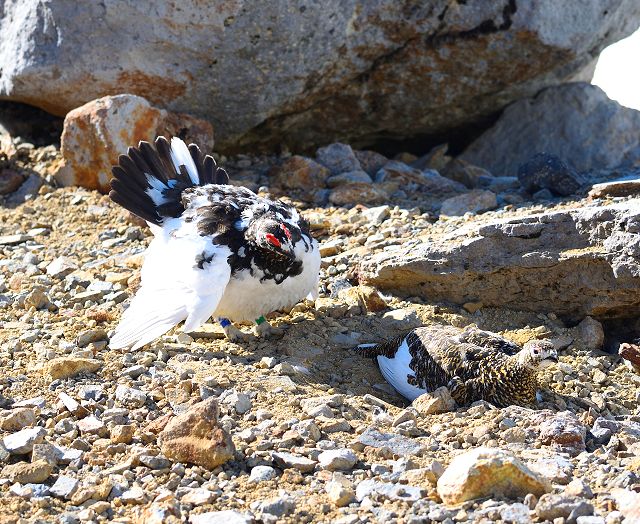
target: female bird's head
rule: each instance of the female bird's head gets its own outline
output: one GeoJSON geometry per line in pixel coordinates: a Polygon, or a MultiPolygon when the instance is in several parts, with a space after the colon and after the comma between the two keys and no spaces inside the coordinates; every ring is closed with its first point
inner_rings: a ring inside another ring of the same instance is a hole
{"type": "Polygon", "coordinates": [[[520,362],[530,368],[537,369],[543,369],[553,364],[558,362],[558,354],[552,342],[548,340],[530,340],[524,344],[523,348],[518,355],[520,362]]]}

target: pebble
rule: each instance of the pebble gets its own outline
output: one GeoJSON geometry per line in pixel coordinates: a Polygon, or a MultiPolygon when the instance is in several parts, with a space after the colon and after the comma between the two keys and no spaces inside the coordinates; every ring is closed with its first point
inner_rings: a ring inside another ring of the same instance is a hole
{"type": "Polygon", "coordinates": [[[147,395],[143,391],[125,386],[120,384],[116,387],[115,397],[118,402],[126,407],[134,409],[143,406],[147,399],[147,395]]]}
{"type": "Polygon", "coordinates": [[[110,438],[111,442],[116,443],[120,443],[129,444],[133,440],[135,433],[135,425],[116,425],[111,428],[110,433],[110,438]]]}
{"type": "Polygon", "coordinates": [[[250,398],[247,394],[243,393],[234,392],[229,395],[225,397],[223,403],[228,406],[235,410],[235,412],[241,415],[244,414],[250,410],[252,406],[252,403],[250,398]]]}
{"type": "Polygon", "coordinates": [[[196,506],[204,505],[205,504],[209,504],[215,500],[215,495],[212,491],[202,488],[196,488],[190,490],[184,495],[180,499],[182,504],[190,504],[196,506]]]}
{"type": "Polygon", "coordinates": [[[50,489],[51,494],[56,497],[66,499],[70,499],[79,487],[79,481],[73,477],[62,475],[60,475],[50,489]]]}
{"type": "Polygon", "coordinates": [[[224,510],[222,511],[218,511],[195,514],[190,515],[189,520],[189,524],[253,524],[255,519],[243,513],[233,510],[224,510]]]}
{"type": "Polygon", "coordinates": [[[342,449],[331,450],[322,452],[318,457],[318,461],[321,467],[329,471],[346,470],[352,469],[357,461],[357,457],[353,451],[349,449],[342,448],[342,449]]]}
{"type": "Polygon", "coordinates": [[[545,494],[541,496],[535,509],[536,515],[543,520],[553,520],[557,518],[563,518],[568,519],[573,522],[580,516],[589,516],[593,514],[594,510],[593,505],[582,499],[559,494],[545,494]]]}
{"type": "Polygon", "coordinates": [[[313,471],[317,462],[304,457],[302,457],[286,452],[273,452],[272,457],[277,465],[283,468],[293,468],[303,473],[305,473],[313,471]]]}
{"type": "Polygon", "coordinates": [[[256,466],[251,469],[251,472],[249,478],[249,482],[257,483],[271,480],[277,477],[277,471],[273,467],[269,466],[256,466]]]}

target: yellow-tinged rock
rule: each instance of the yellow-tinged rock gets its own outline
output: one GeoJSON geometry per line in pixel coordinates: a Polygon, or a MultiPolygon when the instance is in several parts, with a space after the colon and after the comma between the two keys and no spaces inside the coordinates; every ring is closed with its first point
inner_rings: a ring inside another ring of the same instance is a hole
{"type": "Polygon", "coordinates": [[[46,366],[46,371],[52,380],[69,378],[80,373],[93,373],[102,367],[103,362],[99,360],[87,358],[68,356],[70,357],[57,357],[48,362],[46,366]]]}
{"type": "Polygon", "coordinates": [[[218,425],[218,403],[213,397],[195,405],[186,412],[171,419],[159,435],[161,451],[168,458],[180,462],[185,462],[213,469],[231,459],[236,451],[230,436],[225,430],[218,425]]]}
{"type": "Polygon", "coordinates": [[[530,493],[539,496],[550,491],[551,487],[547,482],[523,464],[519,459],[509,452],[494,448],[481,447],[472,450],[455,457],[437,482],[437,491],[443,502],[448,505],[455,505],[466,501],[484,497],[504,496],[510,498],[520,498],[530,493]]]}

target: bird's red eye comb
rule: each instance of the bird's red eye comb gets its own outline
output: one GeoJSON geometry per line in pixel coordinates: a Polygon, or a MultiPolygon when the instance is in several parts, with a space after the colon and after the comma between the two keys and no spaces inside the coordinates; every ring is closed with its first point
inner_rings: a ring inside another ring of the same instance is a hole
{"type": "Polygon", "coordinates": [[[268,232],[265,236],[266,240],[272,245],[280,249],[281,245],[281,244],[279,240],[272,234],[268,232]]]}

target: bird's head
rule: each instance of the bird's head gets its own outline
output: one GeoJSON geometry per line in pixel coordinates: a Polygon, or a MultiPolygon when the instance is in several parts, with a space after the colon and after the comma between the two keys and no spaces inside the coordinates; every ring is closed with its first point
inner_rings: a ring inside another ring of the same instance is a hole
{"type": "Polygon", "coordinates": [[[260,249],[267,251],[278,258],[291,259],[295,259],[294,247],[295,239],[300,237],[300,232],[297,227],[285,222],[269,219],[256,220],[248,234],[260,249]]]}
{"type": "Polygon", "coordinates": [[[524,344],[521,354],[521,361],[529,367],[537,369],[543,369],[553,364],[558,362],[558,354],[552,342],[548,340],[530,340],[524,344]]]}

